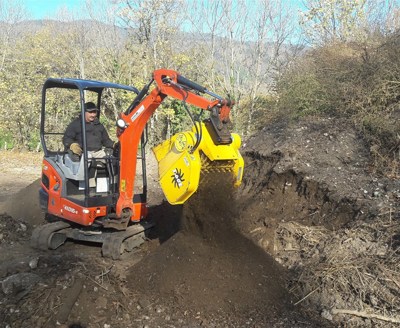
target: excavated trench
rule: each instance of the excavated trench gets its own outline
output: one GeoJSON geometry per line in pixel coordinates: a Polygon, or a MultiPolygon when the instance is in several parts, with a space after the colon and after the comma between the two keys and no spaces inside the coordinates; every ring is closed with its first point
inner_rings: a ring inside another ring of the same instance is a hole
{"type": "Polygon", "coordinates": [[[310,175],[292,169],[282,168],[284,157],[279,151],[266,156],[254,151],[245,152],[246,174],[238,194],[241,206],[240,214],[237,224],[242,233],[263,249],[287,269],[286,286],[292,293],[295,306],[302,305],[325,318],[338,324],[345,321],[352,327],[384,327],[392,320],[390,315],[382,321],[370,319],[368,311],[372,313],[381,311],[379,304],[389,313],[396,318],[397,308],[392,301],[397,295],[393,286],[387,286],[384,282],[378,283],[375,277],[379,277],[382,273],[395,269],[396,255],[387,247],[396,243],[398,230],[392,223],[391,209],[385,216],[385,199],[377,202],[371,197],[369,204],[356,196],[350,197],[355,186],[349,186],[349,190],[339,190],[321,180],[313,179],[310,175]],[[365,311],[348,309],[369,309],[365,311]],[[377,210],[376,203],[381,205],[377,210]],[[349,317],[346,313],[355,314],[349,317]]]}
{"type": "Polygon", "coordinates": [[[246,156],[246,174],[239,194],[242,205],[241,222],[249,225],[250,230],[260,225],[274,230],[280,222],[294,221],[307,226],[322,226],[332,230],[340,228],[357,219],[362,213],[360,206],[355,199],[341,196],[324,183],[313,180],[307,176],[292,169],[278,173],[275,166],[282,160],[282,155],[278,153],[268,157],[250,151],[246,156]]]}

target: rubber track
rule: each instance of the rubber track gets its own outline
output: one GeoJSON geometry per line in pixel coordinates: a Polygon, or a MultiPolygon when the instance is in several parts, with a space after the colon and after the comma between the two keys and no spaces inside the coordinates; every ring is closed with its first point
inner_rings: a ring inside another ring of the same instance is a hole
{"type": "Polygon", "coordinates": [[[139,224],[128,227],[126,231],[112,233],[106,237],[103,243],[102,248],[102,254],[104,257],[108,257],[116,260],[120,259],[121,255],[124,250],[123,244],[126,239],[134,237],[138,238],[137,244],[138,246],[144,242],[144,231],[149,229],[154,226],[154,223],[148,222],[143,223],[139,224]]]}
{"type": "Polygon", "coordinates": [[[48,250],[49,248],[48,244],[49,240],[49,239],[54,232],[70,227],[69,223],[64,222],[60,221],[58,222],[50,223],[40,226],[37,227],[33,230],[30,243],[33,248],[44,250],[48,250]]]}

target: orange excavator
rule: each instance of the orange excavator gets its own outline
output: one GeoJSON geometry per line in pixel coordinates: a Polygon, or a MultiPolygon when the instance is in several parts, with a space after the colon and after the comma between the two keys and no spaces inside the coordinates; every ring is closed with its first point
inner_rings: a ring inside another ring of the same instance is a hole
{"type": "Polygon", "coordinates": [[[40,204],[49,222],[34,229],[30,244],[37,249],[55,249],[64,244],[67,239],[101,243],[103,256],[118,259],[124,251],[129,251],[143,243],[149,230],[155,224],[147,219],[148,209],[147,201],[146,150],[149,119],[167,97],[181,101],[193,123],[192,130],[180,132],[153,148],[158,164],[160,184],[167,200],[172,204],[182,204],[197,191],[201,178],[211,172],[225,173],[235,186],[239,186],[242,179],[244,163],[239,151],[241,141],[238,135],[230,132],[230,112],[233,102],[223,98],[172,70],[160,69],[153,72],[151,80],[139,92],[135,87],[107,82],[77,79],[48,79],[43,86],[40,136],[44,154],[40,195],[40,204]],[[118,141],[113,151],[102,158],[91,158],[86,145],[86,128],[84,118],[86,100],[95,100],[100,111],[111,94],[108,90],[119,92],[123,100],[130,99],[126,110],[119,114],[116,124],[118,141]],[[82,142],[82,155],[79,161],[74,161],[68,152],[60,147],[63,131],[54,132],[58,127],[53,113],[66,114],[54,104],[60,100],[62,105],[76,110],[78,103],[81,116],[82,142]],[[192,106],[200,109],[200,115],[194,115],[192,106]],[[209,112],[208,118],[199,120],[204,111],[209,112]],[[95,179],[95,187],[88,182],[95,179]],[[64,90],[67,94],[62,96],[64,90]]]}

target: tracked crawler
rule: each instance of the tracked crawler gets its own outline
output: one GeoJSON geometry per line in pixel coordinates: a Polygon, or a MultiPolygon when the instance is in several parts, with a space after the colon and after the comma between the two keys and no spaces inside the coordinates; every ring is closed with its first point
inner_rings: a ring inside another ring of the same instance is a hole
{"type": "Polygon", "coordinates": [[[103,255],[117,260],[124,251],[128,251],[143,243],[149,230],[154,224],[147,219],[147,191],[146,168],[147,124],[151,116],[167,97],[182,101],[193,122],[193,130],[181,132],[153,148],[159,167],[160,184],[168,201],[172,204],[183,204],[197,189],[202,178],[209,172],[220,172],[227,175],[234,185],[240,185],[243,173],[243,160],[239,151],[241,142],[239,136],[229,131],[229,115],[233,102],[219,96],[172,70],[161,69],[155,71],[149,83],[140,91],[133,87],[106,82],[76,79],[48,79],[43,86],[42,97],[41,128],[41,141],[44,153],[40,198],[40,203],[49,221],[56,221],[36,228],[33,233],[31,243],[33,247],[41,249],[55,249],[60,246],[68,239],[101,243],[103,255]],[[84,119],[84,105],[87,100],[96,100],[100,115],[102,107],[107,108],[106,104],[111,95],[116,96],[110,90],[121,92],[123,100],[133,95],[131,101],[124,112],[120,113],[117,122],[117,133],[118,141],[113,152],[101,158],[89,158],[86,139],[86,125],[84,119]],[[78,162],[74,162],[70,154],[59,145],[63,132],[55,123],[54,112],[58,115],[64,109],[55,107],[55,101],[60,100],[63,107],[73,107],[73,101],[80,106],[82,137],[82,156],[78,162]],[[195,118],[187,104],[209,112],[209,117],[202,120],[195,118]],[[67,96],[61,96],[62,91],[67,91],[67,96]]]}

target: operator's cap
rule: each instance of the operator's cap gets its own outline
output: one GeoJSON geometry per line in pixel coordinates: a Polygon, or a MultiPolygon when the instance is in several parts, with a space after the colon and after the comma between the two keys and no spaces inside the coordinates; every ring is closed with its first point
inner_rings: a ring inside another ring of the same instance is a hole
{"type": "Polygon", "coordinates": [[[92,102],[88,102],[86,103],[85,104],[85,111],[88,112],[94,111],[98,111],[98,109],[94,103],[92,102]]]}

